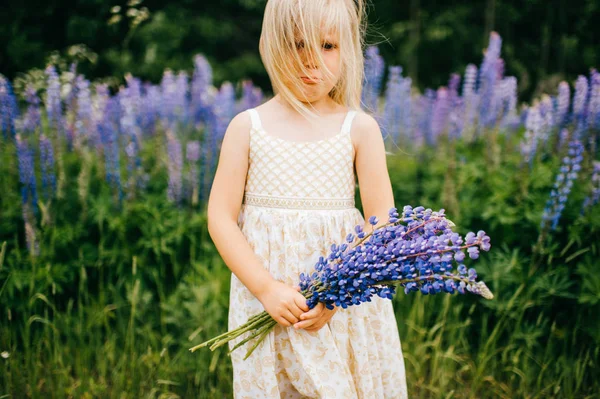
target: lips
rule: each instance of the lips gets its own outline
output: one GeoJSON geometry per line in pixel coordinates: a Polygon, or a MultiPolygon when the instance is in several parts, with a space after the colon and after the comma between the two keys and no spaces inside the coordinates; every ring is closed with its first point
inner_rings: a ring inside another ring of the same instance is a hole
{"type": "Polygon", "coordinates": [[[306,83],[310,83],[314,84],[318,83],[319,80],[318,79],[314,77],[310,77],[302,76],[301,79],[306,83]]]}

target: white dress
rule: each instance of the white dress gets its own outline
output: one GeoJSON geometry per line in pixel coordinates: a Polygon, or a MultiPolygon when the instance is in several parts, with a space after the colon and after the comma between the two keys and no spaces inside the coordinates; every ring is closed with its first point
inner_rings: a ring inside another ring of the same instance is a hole
{"type": "MultiPolygon", "coordinates": [[[[249,109],[253,124],[250,134],[249,163],[243,204],[238,219],[238,224],[251,247],[262,263],[275,279],[291,285],[298,285],[300,272],[311,273],[320,255],[326,257],[332,243],[341,244],[357,224],[364,225],[365,221],[361,213],[355,206],[354,150],[350,134],[351,123],[357,111],[349,110],[339,133],[324,140],[301,142],[286,140],[269,134],[263,129],[257,109],[249,109]]],[[[247,360],[242,360],[254,339],[232,352],[234,399],[281,399],[306,398],[339,399],[407,399],[404,361],[392,301],[375,296],[371,302],[339,309],[325,326],[314,332],[276,325],[247,360]]],[[[228,329],[233,329],[246,322],[248,318],[264,310],[262,305],[233,273],[231,277],[228,329]]],[[[247,332],[229,343],[229,348],[248,336],[247,332]]]]}

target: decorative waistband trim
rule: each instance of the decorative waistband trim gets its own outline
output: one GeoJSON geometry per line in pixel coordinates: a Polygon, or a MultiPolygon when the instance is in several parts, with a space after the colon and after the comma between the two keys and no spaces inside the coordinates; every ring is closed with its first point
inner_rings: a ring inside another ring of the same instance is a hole
{"type": "Polygon", "coordinates": [[[355,206],[355,202],[354,198],[310,198],[288,197],[282,197],[245,193],[244,198],[244,204],[257,206],[278,208],[301,209],[343,209],[352,208],[355,206]]]}

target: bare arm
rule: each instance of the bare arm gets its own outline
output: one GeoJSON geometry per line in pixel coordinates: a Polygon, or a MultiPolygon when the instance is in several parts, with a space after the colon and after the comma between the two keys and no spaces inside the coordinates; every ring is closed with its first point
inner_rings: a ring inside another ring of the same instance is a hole
{"type": "Polygon", "coordinates": [[[281,325],[288,326],[297,322],[303,311],[309,311],[305,297],[299,292],[300,286],[292,287],[274,279],[272,275],[263,266],[240,229],[237,223],[243,197],[248,168],[250,117],[246,111],[233,117],[224,135],[216,173],[208,200],[208,231],[223,260],[232,272],[262,304],[266,311],[281,325]]]}
{"type": "Polygon", "coordinates": [[[368,220],[370,216],[376,216],[378,220],[376,227],[387,222],[389,217],[388,212],[394,206],[394,198],[387,166],[384,142],[378,123],[373,117],[365,113],[360,112],[356,115],[354,127],[356,140],[356,153],[355,162],[365,222],[364,230],[369,233],[372,228],[368,220]]]}
{"type": "Polygon", "coordinates": [[[237,223],[243,197],[248,164],[250,117],[245,111],[234,117],[228,127],[224,136],[216,172],[209,197],[207,209],[208,231],[218,251],[226,264],[244,285],[257,297],[261,295],[264,288],[275,279],[262,265],[241,231],[237,223]]]}

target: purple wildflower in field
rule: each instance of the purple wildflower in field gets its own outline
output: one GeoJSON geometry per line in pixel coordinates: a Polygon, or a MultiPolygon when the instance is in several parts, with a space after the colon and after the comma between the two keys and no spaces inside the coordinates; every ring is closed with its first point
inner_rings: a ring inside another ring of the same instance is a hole
{"type": "Polygon", "coordinates": [[[562,127],[566,124],[570,103],[570,87],[568,83],[562,80],[559,84],[558,88],[557,105],[555,115],[555,125],[562,127]]]}
{"type": "Polygon", "coordinates": [[[431,137],[432,143],[436,143],[440,135],[442,135],[446,129],[450,108],[448,91],[446,87],[440,87],[437,91],[432,110],[431,119],[431,137]]]}
{"type": "Polygon", "coordinates": [[[34,213],[37,213],[37,193],[34,160],[34,153],[28,144],[25,138],[21,136],[21,133],[17,133],[15,137],[16,139],[16,144],[19,175],[19,180],[21,184],[21,192],[22,204],[31,204],[34,213]]]}
{"type": "Polygon", "coordinates": [[[188,162],[188,169],[186,189],[186,197],[191,199],[192,204],[196,204],[198,200],[199,188],[198,163],[200,159],[200,142],[197,140],[187,142],[186,147],[186,159],[188,162]]]}
{"type": "Polygon", "coordinates": [[[563,146],[568,142],[570,134],[569,133],[568,129],[564,128],[560,132],[558,144],[557,148],[558,152],[562,152],[563,146]]]}
{"type": "Polygon", "coordinates": [[[398,66],[391,66],[388,68],[389,74],[386,84],[385,99],[383,115],[382,133],[386,137],[391,137],[396,144],[399,137],[403,99],[402,84],[402,67],[398,66]]]}
{"type": "Polygon", "coordinates": [[[464,123],[465,127],[470,129],[473,127],[477,108],[479,101],[479,97],[476,91],[476,81],[478,70],[476,66],[470,63],[466,68],[463,83],[462,99],[464,99],[465,111],[465,119],[464,123]]]}
{"type": "Polygon", "coordinates": [[[90,87],[90,82],[81,75],[79,75],[76,80],[77,94],[77,109],[75,125],[75,129],[77,140],[80,142],[93,142],[96,133],[93,129],[94,127],[92,121],[92,107],[90,87]]]}
{"type": "Polygon", "coordinates": [[[49,65],[45,70],[47,77],[47,85],[45,102],[45,106],[49,127],[54,129],[58,132],[59,136],[63,134],[63,115],[61,97],[61,86],[58,74],[54,65],[49,65]]]}
{"type": "MultiPolygon", "coordinates": [[[[355,225],[355,234],[349,233],[344,243],[331,245],[331,251],[327,257],[320,257],[312,274],[300,274],[300,287],[307,300],[308,307],[313,308],[317,302],[323,302],[328,309],[338,306],[344,308],[370,301],[373,295],[392,300],[397,285],[404,287],[405,293],[420,291],[424,294],[449,293],[470,291],[488,298],[493,297],[485,285],[476,282],[477,274],[475,269],[467,269],[463,262],[465,258],[465,249],[471,259],[479,258],[479,250],[488,251],[491,246],[489,237],[481,230],[476,234],[470,231],[464,238],[451,230],[449,221],[445,217],[443,209],[438,212],[418,207],[405,206],[401,217],[395,208],[390,209],[388,223],[368,233],[364,231],[362,225],[355,225]],[[453,261],[457,262],[457,272],[453,271],[453,261]]],[[[377,217],[369,217],[369,223],[373,226],[378,225],[377,217]]]]}
{"type": "MultiPolygon", "coordinates": [[[[586,77],[582,75],[579,75],[576,82],[575,88],[575,92],[573,100],[573,119],[577,126],[583,126],[585,122],[586,105],[588,100],[588,91],[589,85],[586,77]]],[[[579,137],[580,130],[576,131],[576,136],[579,137]]]]}
{"type": "Polygon", "coordinates": [[[42,134],[39,141],[40,151],[40,160],[42,172],[42,191],[45,201],[52,197],[53,197],[56,190],[56,178],[54,170],[54,153],[51,141],[43,134],[42,134]]]}
{"type": "MultiPolygon", "coordinates": [[[[74,120],[76,113],[77,85],[76,86],[77,76],[77,63],[71,63],[69,70],[67,74],[69,80],[65,83],[63,89],[66,93],[65,102],[64,100],[65,108],[65,115],[64,115],[68,122],[65,128],[70,127],[71,134],[74,128],[72,120],[74,120]]],[[[72,136],[71,138],[68,140],[72,140],[72,136]]]]}
{"type": "Polygon", "coordinates": [[[263,98],[262,91],[259,87],[255,87],[251,80],[246,79],[242,81],[242,96],[241,100],[236,108],[235,112],[238,113],[242,112],[248,109],[253,108],[261,104],[263,98]]]}
{"type": "Polygon", "coordinates": [[[209,91],[213,81],[213,75],[211,66],[205,57],[199,54],[194,57],[194,69],[191,86],[191,107],[195,125],[201,122],[204,122],[207,116],[208,109],[211,102],[211,98],[209,91]]]}
{"type": "Polygon", "coordinates": [[[555,230],[568,198],[569,194],[580,169],[583,158],[583,153],[584,149],[582,143],[575,137],[569,143],[568,155],[564,158],[558,174],[542,215],[541,229],[544,229],[550,225],[551,230],[555,230]]]}
{"type": "Polygon", "coordinates": [[[107,104],[110,96],[110,92],[107,83],[100,83],[95,85],[95,94],[92,100],[92,110],[91,123],[92,127],[91,131],[93,132],[90,138],[90,145],[100,153],[102,150],[102,139],[98,127],[103,121],[107,104]]]}
{"type": "Polygon", "coordinates": [[[156,122],[157,122],[162,102],[161,91],[160,87],[147,83],[144,86],[144,91],[141,100],[141,108],[139,114],[139,122],[141,130],[145,136],[152,136],[156,131],[156,122]]]}
{"type": "Polygon", "coordinates": [[[600,73],[596,70],[592,68],[590,79],[590,88],[588,108],[587,112],[588,124],[589,129],[600,130],[600,73]]]}
{"type": "Polygon", "coordinates": [[[216,117],[214,129],[215,129],[215,135],[217,142],[222,141],[227,127],[229,123],[234,116],[235,108],[235,90],[233,86],[230,82],[226,81],[221,86],[217,94],[214,104],[213,104],[216,117]]]}
{"type": "Polygon", "coordinates": [[[0,129],[3,133],[5,137],[12,136],[15,134],[15,128],[14,121],[19,117],[19,111],[14,93],[10,81],[0,74],[0,129]]]}
{"type": "Polygon", "coordinates": [[[413,116],[412,114],[413,110],[411,90],[412,84],[412,79],[409,77],[404,77],[401,82],[400,95],[401,99],[400,110],[400,124],[404,137],[408,138],[412,138],[412,126],[413,116]]]}
{"type": "Polygon", "coordinates": [[[478,92],[480,96],[479,111],[479,128],[491,127],[495,121],[494,108],[495,108],[494,99],[495,89],[496,83],[499,78],[498,73],[499,69],[498,62],[500,54],[502,41],[500,36],[495,32],[491,32],[490,37],[489,44],[486,50],[479,73],[478,86],[478,92]]]}
{"type": "Polygon", "coordinates": [[[454,103],[450,111],[449,116],[449,125],[448,136],[449,140],[456,140],[460,138],[462,134],[464,127],[464,118],[463,118],[465,110],[464,107],[464,101],[462,97],[457,97],[454,99],[454,103]]]}
{"type": "Polygon", "coordinates": [[[503,113],[502,126],[511,130],[515,130],[521,122],[517,113],[517,79],[513,76],[507,76],[503,81],[504,108],[503,113]]]}
{"type": "Polygon", "coordinates": [[[591,178],[591,191],[589,195],[585,199],[583,203],[581,212],[582,214],[600,202],[600,161],[593,161],[593,170],[591,178]]]}
{"type": "Polygon", "coordinates": [[[28,83],[26,88],[25,95],[26,100],[28,104],[27,108],[22,120],[22,131],[32,134],[40,127],[41,121],[40,104],[40,100],[37,94],[37,91],[31,83],[28,83]]]}
{"type": "Polygon", "coordinates": [[[175,85],[176,87],[173,99],[174,101],[174,106],[173,111],[175,115],[176,120],[182,124],[183,126],[187,126],[189,119],[189,106],[190,102],[189,85],[189,77],[185,71],[180,71],[177,75],[175,85]]]}
{"type": "Polygon", "coordinates": [[[108,99],[104,112],[105,116],[101,123],[97,125],[104,151],[106,179],[108,183],[117,193],[120,202],[123,195],[121,186],[120,167],[120,159],[117,129],[119,122],[119,98],[116,96],[108,99]]]}
{"type": "Polygon", "coordinates": [[[553,113],[553,104],[551,99],[548,95],[544,94],[540,102],[539,106],[541,121],[540,135],[539,137],[545,147],[551,134],[553,127],[554,118],[553,113]]]}
{"type": "Polygon", "coordinates": [[[523,158],[523,161],[529,163],[531,168],[535,156],[542,126],[542,119],[539,111],[538,104],[534,104],[527,112],[527,118],[525,124],[526,130],[523,141],[520,147],[523,158]]]}
{"type": "Polygon", "coordinates": [[[171,70],[168,69],[164,71],[162,81],[161,79],[162,103],[160,110],[160,117],[163,128],[169,130],[176,130],[175,119],[175,107],[177,103],[177,86],[175,76],[171,70]]]}
{"type": "Polygon", "coordinates": [[[167,197],[170,202],[180,203],[182,196],[182,179],[183,161],[181,144],[173,132],[168,129],[166,133],[167,139],[167,148],[169,161],[168,162],[168,184],[167,197]]]}
{"type": "Polygon", "coordinates": [[[361,102],[367,111],[374,114],[378,114],[378,100],[381,89],[385,66],[383,58],[379,53],[379,49],[375,46],[369,46],[365,52],[363,88],[361,102]]]}

